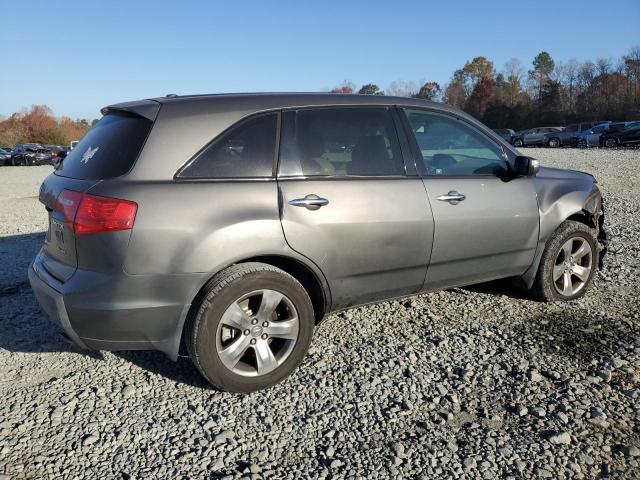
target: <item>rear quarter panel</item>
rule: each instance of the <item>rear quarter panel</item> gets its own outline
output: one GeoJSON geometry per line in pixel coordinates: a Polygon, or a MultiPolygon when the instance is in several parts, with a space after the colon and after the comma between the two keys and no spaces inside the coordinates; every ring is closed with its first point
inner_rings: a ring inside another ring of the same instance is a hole
{"type": "Polygon", "coordinates": [[[92,193],[99,194],[103,189],[111,196],[129,199],[138,203],[138,209],[124,264],[125,272],[132,275],[159,275],[216,272],[233,262],[250,256],[284,254],[287,249],[279,219],[277,186],[275,181],[202,182],[195,181],[140,182],[124,181],[120,182],[104,182],[92,189],[92,193]]]}

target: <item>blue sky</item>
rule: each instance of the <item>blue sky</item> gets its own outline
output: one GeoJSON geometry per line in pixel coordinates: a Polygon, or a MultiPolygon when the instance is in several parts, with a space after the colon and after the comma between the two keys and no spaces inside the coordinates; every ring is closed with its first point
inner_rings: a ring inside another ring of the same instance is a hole
{"type": "Polygon", "coordinates": [[[6,115],[32,104],[48,104],[56,115],[91,118],[99,117],[99,109],[108,103],[172,94],[254,91],[325,91],[347,79],[358,85],[373,82],[384,88],[394,80],[432,80],[445,84],[454,70],[476,55],[487,55],[500,69],[509,58],[518,57],[528,69],[538,51],[548,50],[556,60],[610,58],[615,60],[640,42],[640,0],[617,0],[613,5],[601,0],[464,1],[328,1],[254,2],[250,0],[229,2],[103,1],[95,2],[0,0],[0,52],[3,62],[0,77],[0,115],[6,115]]]}

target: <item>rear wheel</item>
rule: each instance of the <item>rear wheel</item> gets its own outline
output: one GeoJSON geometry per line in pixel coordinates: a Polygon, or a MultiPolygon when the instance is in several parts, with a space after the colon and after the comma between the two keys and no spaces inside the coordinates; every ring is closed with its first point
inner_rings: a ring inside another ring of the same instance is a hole
{"type": "Polygon", "coordinates": [[[576,299],[585,294],[592,282],[598,262],[597,240],[593,230],[584,224],[573,221],[565,221],[556,231],[547,243],[537,273],[532,290],[536,296],[545,301],[571,300],[576,299]]]}
{"type": "Polygon", "coordinates": [[[549,139],[547,146],[551,148],[555,148],[559,147],[561,142],[560,141],[559,139],[554,137],[554,138],[549,139]]]}
{"type": "Polygon", "coordinates": [[[205,288],[202,300],[196,313],[186,324],[185,340],[191,358],[204,377],[211,383],[224,390],[236,392],[249,392],[269,387],[279,382],[289,375],[301,362],[311,341],[314,324],[314,316],[311,301],[304,287],[294,278],[282,270],[266,264],[256,263],[245,263],[232,266],[216,275],[205,288]]]}
{"type": "Polygon", "coordinates": [[[610,138],[605,139],[604,144],[605,147],[609,148],[613,148],[617,147],[619,143],[617,138],[613,137],[608,137],[610,138]]]}

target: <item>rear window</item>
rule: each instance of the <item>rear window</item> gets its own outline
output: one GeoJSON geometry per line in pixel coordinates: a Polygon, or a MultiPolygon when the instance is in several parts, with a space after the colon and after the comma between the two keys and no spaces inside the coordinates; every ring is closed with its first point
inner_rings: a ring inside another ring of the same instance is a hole
{"type": "Polygon", "coordinates": [[[101,179],[117,177],[126,173],[131,169],[141,150],[147,136],[152,126],[152,121],[139,116],[122,112],[113,112],[106,115],[89,131],[64,160],[55,173],[67,177],[81,179],[101,179]]]}

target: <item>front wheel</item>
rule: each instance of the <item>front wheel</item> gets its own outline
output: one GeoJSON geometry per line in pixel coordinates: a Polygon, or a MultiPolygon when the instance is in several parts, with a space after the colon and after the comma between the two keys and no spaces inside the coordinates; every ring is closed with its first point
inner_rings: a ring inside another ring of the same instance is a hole
{"type": "Polygon", "coordinates": [[[610,138],[605,139],[604,144],[605,147],[610,148],[614,148],[618,146],[618,142],[617,138],[614,137],[610,137],[610,138]]]}
{"type": "Polygon", "coordinates": [[[513,145],[518,148],[523,146],[523,140],[518,138],[514,140],[513,145]]]}
{"type": "Polygon", "coordinates": [[[245,263],[232,266],[216,275],[205,288],[197,311],[188,321],[185,332],[185,341],[191,358],[203,376],[212,384],[226,391],[246,393],[270,387],[290,375],[301,362],[310,344],[314,326],[314,315],[311,301],[304,287],[294,278],[282,270],[266,264],[256,263],[245,263]]]}
{"type": "Polygon", "coordinates": [[[537,297],[545,301],[561,301],[577,299],[585,294],[592,282],[598,262],[598,254],[597,241],[593,229],[584,224],[574,221],[567,220],[557,229],[547,243],[541,259],[532,290],[537,297]]]}

